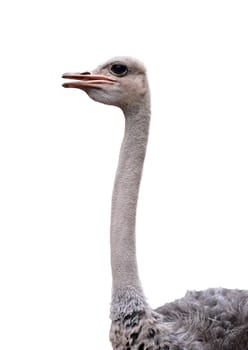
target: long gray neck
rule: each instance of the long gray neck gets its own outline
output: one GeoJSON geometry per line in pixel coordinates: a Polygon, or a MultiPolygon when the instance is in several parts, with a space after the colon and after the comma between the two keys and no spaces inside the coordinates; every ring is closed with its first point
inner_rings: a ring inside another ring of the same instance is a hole
{"type": "Polygon", "coordinates": [[[135,235],[136,213],[137,203],[139,190],[148,137],[150,117],[150,105],[149,96],[145,96],[142,108],[138,108],[134,111],[125,110],[125,132],[120,151],[119,162],[116,175],[112,199],[111,226],[111,256],[112,278],[112,292],[111,319],[117,319],[128,313],[141,310],[146,304],[139,277],[136,256],[136,242],[135,235]]]}

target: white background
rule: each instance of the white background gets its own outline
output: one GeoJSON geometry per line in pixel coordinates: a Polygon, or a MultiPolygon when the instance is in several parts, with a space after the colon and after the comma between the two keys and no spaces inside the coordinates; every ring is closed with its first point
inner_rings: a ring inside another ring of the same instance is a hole
{"type": "Polygon", "coordinates": [[[153,112],[149,144],[139,203],[137,230],[138,257],[141,277],[148,300],[155,307],[184,295],[186,289],[203,289],[209,287],[248,288],[247,268],[248,198],[248,119],[248,8],[247,1],[122,1],[22,1],[5,1],[0,11],[1,39],[1,71],[0,82],[1,114],[0,137],[0,194],[1,218],[0,267],[1,271],[0,306],[1,329],[0,346],[1,350],[110,349],[108,339],[111,280],[109,258],[109,217],[112,186],[123,129],[123,119],[119,109],[94,103],[81,91],[61,88],[61,74],[66,71],[80,71],[92,69],[106,59],[118,55],[133,55],[144,61],[147,67],[151,86],[153,112]]]}

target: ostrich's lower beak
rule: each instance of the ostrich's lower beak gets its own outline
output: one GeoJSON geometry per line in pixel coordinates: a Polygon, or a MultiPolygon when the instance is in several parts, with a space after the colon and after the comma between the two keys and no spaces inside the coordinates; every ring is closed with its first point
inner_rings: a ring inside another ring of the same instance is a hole
{"type": "Polygon", "coordinates": [[[78,88],[83,89],[89,87],[100,88],[104,84],[114,84],[116,81],[116,79],[103,75],[95,75],[88,72],[83,72],[85,73],[66,73],[61,76],[63,77],[61,78],[77,80],[75,81],[67,82],[62,85],[63,87],[68,88],[78,88]]]}

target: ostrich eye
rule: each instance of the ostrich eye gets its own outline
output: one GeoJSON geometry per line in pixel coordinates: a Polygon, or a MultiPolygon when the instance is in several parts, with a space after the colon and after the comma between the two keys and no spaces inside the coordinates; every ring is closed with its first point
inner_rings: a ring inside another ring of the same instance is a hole
{"type": "Polygon", "coordinates": [[[116,63],[111,66],[110,71],[115,75],[119,76],[123,76],[127,74],[128,70],[127,66],[123,64],[119,63],[116,63]]]}

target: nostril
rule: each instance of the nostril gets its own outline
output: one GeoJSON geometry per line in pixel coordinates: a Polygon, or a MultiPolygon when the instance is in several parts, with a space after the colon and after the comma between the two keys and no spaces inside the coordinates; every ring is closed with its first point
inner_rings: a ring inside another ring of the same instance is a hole
{"type": "Polygon", "coordinates": [[[88,72],[81,72],[80,75],[90,75],[92,73],[88,72]]]}

